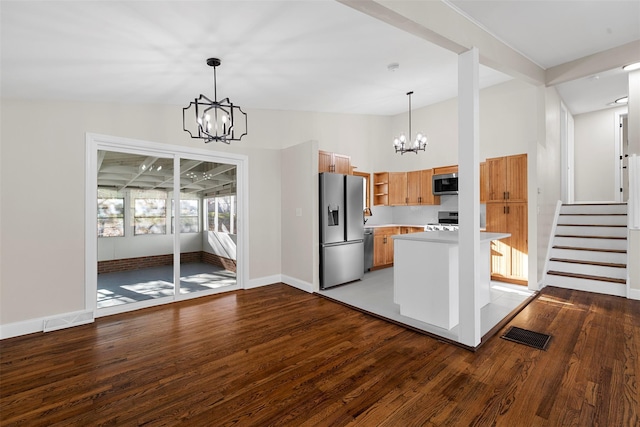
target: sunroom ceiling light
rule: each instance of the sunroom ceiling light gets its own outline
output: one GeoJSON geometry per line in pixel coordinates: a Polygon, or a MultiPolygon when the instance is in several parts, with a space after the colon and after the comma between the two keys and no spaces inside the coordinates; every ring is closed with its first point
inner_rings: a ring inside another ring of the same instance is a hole
{"type": "MultiPolygon", "coordinates": [[[[427,138],[422,132],[418,132],[418,133],[413,141],[408,141],[404,133],[402,133],[398,136],[394,138],[393,143],[396,153],[400,152],[402,154],[409,152],[413,152],[417,154],[418,150],[426,151],[425,150],[427,143],[427,138]]],[[[411,91],[407,93],[409,100],[409,124],[408,133],[409,137],[411,137],[411,95],[414,93],[411,91]]]]}
{"type": "Polygon", "coordinates": [[[190,134],[191,138],[203,139],[205,143],[213,141],[223,142],[229,145],[231,141],[240,141],[242,137],[247,134],[247,115],[242,111],[240,107],[235,105],[227,98],[218,101],[217,94],[216,67],[220,66],[221,62],[219,58],[208,58],[206,64],[213,68],[213,77],[214,99],[213,101],[202,94],[183,109],[183,129],[190,134]],[[244,116],[244,128],[241,133],[236,139],[235,134],[237,121],[241,121],[244,116]],[[195,112],[187,115],[187,111],[193,107],[195,112]]]}
{"type": "Polygon", "coordinates": [[[634,63],[623,66],[623,70],[626,71],[634,71],[640,69],[640,62],[635,62],[637,63],[634,63]]]}

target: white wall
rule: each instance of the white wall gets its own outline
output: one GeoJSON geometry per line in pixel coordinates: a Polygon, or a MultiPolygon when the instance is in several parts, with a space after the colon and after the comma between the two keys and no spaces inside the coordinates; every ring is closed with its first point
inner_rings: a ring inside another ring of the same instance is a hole
{"type": "Polygon", "coordinates": [[[317,141],[310,141],[298,145],[292,146],[282,150],[282,163],[288,167],[283,168],[281,185],[282,201],[281,223],[282,237],[282,274],[287,277],[287,281],[293,281],[296,286],[309,291],[317,290],[318,252],[318,229],[317,214],[318,206],[317,141]]]}
{"type": "MultiPolygon", "coordinates": [[[[318,147],[352,155],[354,162],[364,170],[369,167],[371,147],[379,145],[377,140],[389,121],[385,117],[256,110],[249,110],[249,134],[241,141],[230,145],[201,142],[190,138],[182,129],[181,106],[130,105],[69,102],[3,100],[1,123],[1,216],[0,245],[4,249],[0,261],[0,325],[5,325],[84,309],[84,268],[85,248],[84,237],[85,133],[89,132],[210,150],[214,152],[232,152],[248,156],[249,179],[250,281],[258,283],[282,275],[281,249],[282,245],[281,212],[291,207],[287,204],[283,207],[281,194],[282,170],[292,165],[282,164],[281,149],[305,141],[318,140],[318,147]],[[33,117],[37,117],[41,133],[33,134],[33,117]]],[[[310,274],[293,271],[302,280],[308,280],[310,274]]]]}
{"type": "Polygon", "coordinates": [[[616,114],[625,111],[626,107],[612,108],[574,116],[575,142],[574,148],[575,152],[575,202],[596,202],[600,201],[615,202],[616,198],[615,176],[616,172],[615,146],[616,132],[620,131],[615,119],[616,114]]]}

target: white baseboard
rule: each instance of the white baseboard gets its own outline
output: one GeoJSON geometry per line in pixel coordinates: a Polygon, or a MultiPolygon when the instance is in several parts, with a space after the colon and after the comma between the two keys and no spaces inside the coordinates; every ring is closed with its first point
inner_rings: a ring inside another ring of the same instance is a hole
{"type": "Polygon", "coordinates": [[[250,279],[244,288],[249,289],[270,285],[275,283],[279,283],[283,281],[281,275],[271,275],[273,276],[268,276],[255,279],[250,279]]]}
{"type": "Polygon", "coordinates": [[[635,300],[640,300],[640,289],[633,289],[629,288],[627,298],[635,300]]]}
{"type": "Polygon", "coordinates": [[[37,318],[8,324],[0,325],[0,339],[12,338],[13,337],[20,336],[43,331],[43,326],[45,318],[37,318]]]}
{"type": "Polygon", "coordinates": [[[282,275],[282,282],[288,285],[304,291],[310,293],[314,293],[313,284],[294,278],[290,277],[291,276],[282,275]]]}
{"type": "Polygon", "coordinates": [[[250,280],[245,287],[245,289],[250,289],[270,285],[276,283],[284,283],[288,285],[307,292],[312,293],[314,292],[313,288],[313,284],[304,281],[285,275],[274,275],[250,280]]]}
{"type": "Polygon", "coordinates": [[[0,325],[0,339],[4,339],[40,332],[46,332],[80,325],[94,322],[94,316],[92,311],[87,311],[83,310],[74,312],[60,314],[55,316],[50,316],[38,318],[2,325],[0,325]]]}

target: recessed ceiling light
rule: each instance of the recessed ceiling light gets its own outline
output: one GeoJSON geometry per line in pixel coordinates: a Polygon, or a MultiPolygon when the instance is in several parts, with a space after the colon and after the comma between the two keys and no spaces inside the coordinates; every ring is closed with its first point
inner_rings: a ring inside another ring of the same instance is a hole
{"type": "Polygon", "coordinates": [[[623,66],[623,70],[628,71],[632,71],[640,69],[640,62],[636,62],[636,63],[629,64],[625,66],[623,66]]]}

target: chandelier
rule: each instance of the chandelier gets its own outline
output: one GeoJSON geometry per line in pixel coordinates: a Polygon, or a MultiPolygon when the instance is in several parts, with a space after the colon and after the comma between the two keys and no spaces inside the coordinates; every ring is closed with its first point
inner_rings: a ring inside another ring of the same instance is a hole
{"type": "Polygon", "coordinates": [[[190,134],[191,138],[203,139],[205,143],[213,141],[223,142],[229,145],[231,141],[240,141],[243,136],[247,135],[247,115],[242,111],[240,107],[235,105],[227,98],[218,101],[217,96],[216,67],[220,66],[221,62],[219,58],[209,58],[206,62],[209,66],[213,67],[213,77],[214,101],[202,94],[183,109],[183,129],[190,134]],[[193,107],[192,113],[186,113],[193,107]],[[238,126],[243,127],[236,132],[238,126]],[[242,117],[244,117],[244,124],[242,124],[242,117]],[[236,138],[236,133],[240,135],[236,138]]]}
{"type": "MultiPolygon", "coordinates": [[[[404,133],[401,133],[399,137],[394,137],[393,143],[396,153],[399,152],[403,154],[406,152],[413,152],[417,154],[418,150],[426,151],[425,150],[427,143],[427,137],[421,132],[419,132],[414,140],[410,142],[407,139],[404,133]]],[[[411,95],[414,93],[411,91],[407,93],[409,100],[409,132],[408,134],[411,138],[411,95]]]]}

